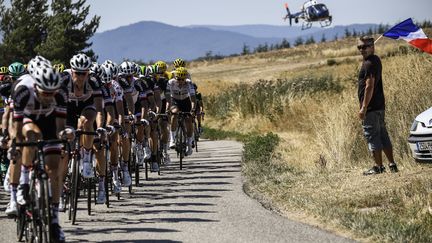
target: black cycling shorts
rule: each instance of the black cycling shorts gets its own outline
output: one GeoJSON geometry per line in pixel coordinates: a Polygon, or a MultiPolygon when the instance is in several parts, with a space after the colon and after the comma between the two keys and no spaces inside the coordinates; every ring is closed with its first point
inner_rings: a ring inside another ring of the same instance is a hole
{"type": "Polygon", "coordinates": [[[89,99],[85,101],[81,101],[77,103],[73,102],[68,102],[67,107],[67,116],[66,125],[73,128],[77,129],[78,121],[83,111],[89,109],[96,111],[96,109],[94,105],[93,99],[89,99]]]}
{"type": "Polygon", "coordinates": [[[188,97],[187,99],[181,100],[179,100],[173,99],[172,104],[172,108],[175,107],[176,107],[182,112],[190,112],[192,107],[191,106],[191,101],[188,97]]]}

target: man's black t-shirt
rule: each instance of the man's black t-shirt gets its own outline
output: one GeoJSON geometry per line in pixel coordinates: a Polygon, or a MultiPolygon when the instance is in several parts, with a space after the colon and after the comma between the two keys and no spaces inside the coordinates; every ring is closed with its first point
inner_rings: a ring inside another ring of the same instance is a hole
{"type": "Polygon", "coordinates": [[[365,93],[366,82],[367,78],[373,76],[375,79],[373,92],[372,97],[367,108],[367,111],[385,110],[385,101],[383,89],[382,78],[382,66],[381,61],[379,57],[375,55],[371,55],[364,60],[358,76],[358,95],[360,104],[360,108],[361,108],[365,93]]]}

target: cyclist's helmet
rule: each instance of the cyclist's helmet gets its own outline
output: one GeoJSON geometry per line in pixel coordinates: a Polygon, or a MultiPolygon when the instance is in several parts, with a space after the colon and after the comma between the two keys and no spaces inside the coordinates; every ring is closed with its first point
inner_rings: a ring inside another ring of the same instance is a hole
{"type": "Polygon", "coordinates": [[[119,71],[119,69],[115,63],[111,62],[106,62],[101,66],[104,68],[109,68],[111,72],[111,74],[113,78],[117,76],[119,71]]]}
{"type": "Polygon", "coordinates": [[[106,64],[102,64],[100,70],[100,76],[102,83],[107,84],[111,83],[112,81],[112,75],[111,68],[106,64]]]}
{"type": "Polygon", "coordinates": [[[8,68],[9,72],[9,73],[13,78],[17,78],[25,74],[25,69],[23,64],[19,62],[15,62],[11,64],[10,64],[8,68]]]}
{"type": "Polygon", "coordinates": [[[9,71],[8,68],[9,67],[3,66],[1,67],[0,68],[0,75],[3,75],[8,74],[9,71]]]}
{"type": "Polygon", "coordinates": [[[135,75],[139,75],[141,73],[141,69],[139,65],[140,64],[134,63],[135,67],[135,75]]]}
{"type": "Polygon", "coordinates": [[[135,65],[131,62],[126,61],[122,63],[121,62],[120,68],[120,72],[126,75],[133,75],[135,72],[135,65]]]}
{"type": "Polygon", "coordinates": [[[97,76],[100,76],[102,71],[101,68],[101,67],[97,62],[93,62],[90,68],[90,73],[91,73],[97,76]]]}
{"type": "Polygon", "coordinates": [[[176,58],[178,59],[174,60],[173,64],[175,68],[184,67],[186,66],[186,64],[184,60],[180,58],[176,58]]]}
{"type": "Polygon", "coordinates": [[[27,68],[27,72],[28,71],[30,75],[33,75],[35,70],[38,68],[43,67],[50,67],[52,66],[50,61],[45,58],[41,56],[37,56],[35,57],[29,61],[27,68]]]}
{"type": "Polygon", "coordinates": [[[71,68],[76,71],[87,71],[89,70],[92,63],[90,58],[85,54],[81,53],[78,54],[73,56],[70,61],[71,68]]]}
{"type": "Polygon", "coordinates": [[[155,65],[158,69],[156,73],[160,74],[164,73],[167,69],[167,64],[165,62],[161,61],[157,61],[155,64],[155,65]]]}
{"type": "Polygon", "coordinates": [[[53,67],[57,72],[62,73],[65,69],[65,68],[64,64],[60,63],[56,64],[54,64],[53,67]]]}
{"type": "Polygon", "coordinates": [[[186,79],[188,77],[188,73],[187,69],[183,67],[180,67],[176,69],[175,72],[176,78],[181,79],[186,79]]]}
{"type": "Polygon", "coordinates": [[[60,87],[61,83],[61,79],[59,73],[53,67],[49,66],[43,66],[33,70],[33,75],[32,75],[36,83],[36,86],[45,91],[55,91],[60,87]]]}

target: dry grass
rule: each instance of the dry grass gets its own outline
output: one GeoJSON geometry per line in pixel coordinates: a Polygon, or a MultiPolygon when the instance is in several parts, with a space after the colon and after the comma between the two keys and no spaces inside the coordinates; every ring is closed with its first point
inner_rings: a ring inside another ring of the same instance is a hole
{"type": "Polygon", "coordinates": [[[269,119],[264,115],[242,116],[237,113],[230,114],[230,119],[220,119],[210,118],[209,125],[218,128],[243,132],[277,132],[281,138],[277,151],[281,156],[272,162],[274,168],[268,171],[260,182],[247,184],[251,192],[258,192],[270,199],[285,215],[298,215],[298,209],[310,216],[295,217],[311,223],[310,218],[319,217],[318,223],[313,220],[315,224],[341,232],[350,231],[351,237],[365,241],[396,241],[400,242],[413,241],[419,242],[432,241],[430,230],[432,226],[432,166],[415,163],[412,159],[406,141],[410,126],[415,116],[432,104],[432,89],[429,89],[432,75],[432,56],[415,51],[404,43],[382,39],[376,47],[377,53],[382,57],[384,86],[387,107],[386,116],[387,126],[394,146],[395,156],[402,172],[396,174],[386,174],[370,177],[361,176],[361,172],[372,164],[362,133],[360,123],[357,117],[358,105],[356,86],[357,74],[361,60],[355,48],[355,39],[350,39],[337,42],[326,43],[318,46],[301,47],[207,63],[203,65],[196,63],[192,64],[195,77],[202,77],[201,81],[212,83],[221,78],[226,83],[217,90],[208,89],[207,93],[217,94],[239,82],[252,83],[259,78],[271,79],[282,78],[319,77],[329,74],[345,88],[341,93],[324,92],[290,99],[276,119],[269,119]],[[328,66],[328,59],[336,60],[334,65],[328,66]]]}

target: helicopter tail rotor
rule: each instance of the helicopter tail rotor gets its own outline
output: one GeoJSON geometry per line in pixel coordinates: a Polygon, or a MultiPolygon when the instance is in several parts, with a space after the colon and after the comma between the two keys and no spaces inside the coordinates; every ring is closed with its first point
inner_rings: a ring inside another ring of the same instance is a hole
{"type": "Polygon", "coordinates": [[[287,20],[285,19],[289,18],[290,26],[292,26],[292,15],[290,13],[289,6],[288,8],[288,3],[284,3],[286,4],[284,5],[286,9],[287,13],[287,14],[284,19],[287,20]]]}

